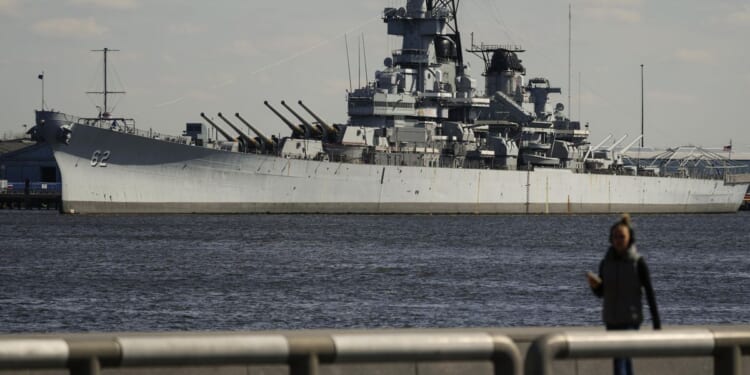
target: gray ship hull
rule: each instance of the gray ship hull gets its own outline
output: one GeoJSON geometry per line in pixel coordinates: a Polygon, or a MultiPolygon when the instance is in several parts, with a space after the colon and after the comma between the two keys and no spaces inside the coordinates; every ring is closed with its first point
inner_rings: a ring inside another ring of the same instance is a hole
{"type": "Polygon", "coordinates": [[[487,214],[636,213],[704,213],[733,212],[739,208],[748,184],[727,184],[720,180],[714,180],[573,173],[569,170],[540,168],[530,171],[368,165],[285,158],[270,155],[230,152],[176,143],[81,124],[72,123],[70,144],[51,142],[63,179],[63,211],[71,213],[308,213],[405,214],[487,214]]]}

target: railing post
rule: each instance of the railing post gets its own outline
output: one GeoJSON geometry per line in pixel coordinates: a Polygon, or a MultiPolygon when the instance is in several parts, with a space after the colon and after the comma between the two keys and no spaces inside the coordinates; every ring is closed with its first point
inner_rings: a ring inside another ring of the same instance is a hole
{"type": "Polygon", "coordinates": [[[92,357],[87,360],[77,361],[69,365],[69,371],[70,375],[99,375],[101,371],[101,363],[97,357],[92,357]]]}
{"type": "Polygon", "coordinates": [[[553,333],[544,336],[538,339],[534,340],[527,353],[524,368],[525,375],[552,375],[551,369],[552,361],[556,358],[568,356],[569,345],[565,334],[559,333],[553,333]]]}
{"type": "Polygon", "coordinates": [[[714,375],[742,375],[742,364],[741,355],[742,355],[740,346],[736,345],[716,348],[714,355],[714,375]]]}
{"type": "Polygon", "coordinates": [[[750,331],[742,330],[728,330],[718,329],[713,332],[715,337],[716,345],[714,352],[714,373],[717,375],[738,375],[742,374],[742,349],[746,350],[750,349],[750,331]]]}
{"type": "Polygon", "coordinates": [[[294,335],[287,336],[287,340],[289,348],[289,363],[290,375],[318,375],[321,360],[330,362],[334,358],[336,349],[332,339],[328,336],[294,335]]]}
{"type": "Polygon", "coordinates": [[[100,375],[102,366],[111,366],[120,364],[121,354],[120,346],[112,339],[95,339],[91,340],[81,339],[66,339],[69,350],[68,368],[71,375],[100,375]]]}
{"type": "Polygon", "coordinates": [[[290,375],[319,375],[319,356],[315,353],[309,353],[308,355],[301,358],[295,358],[291,359],[289,365],[290,375]]]}
{"type": "Polygon", "coordinates": [[[521,355],[517,346],[510,338],[504,335],[492,335],[493,345],[493,354],[491,358],[493,365],[493,375],[521,375],[523,371],[521,360],[521,355]]]}

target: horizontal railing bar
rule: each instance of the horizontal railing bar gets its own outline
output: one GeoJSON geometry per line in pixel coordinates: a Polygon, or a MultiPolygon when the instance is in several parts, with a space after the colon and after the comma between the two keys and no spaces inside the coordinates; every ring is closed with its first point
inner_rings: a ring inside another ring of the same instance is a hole
{"type": "Polygon", "coordinates": [[[164,337],[123,337],[117,339],[122,349],[122,366],[164,365],[175,364],[185,365],[192,364],[206,364],[225,363],[230,364],[256,362],[285,362],[289,357],[289,349],[287,339],[281,335],[258,335],[246,336],[228,335],[226,336],[164,337]]]}
{"type": "Polygon", "coordinates": [[[69,348],[67,342],[61,339],[2,339],[0,342],[0,368],[24,368],[28,367],[33,368],[65,367],[69,357],[69,348]]]}
{"type": "Polygon", "coordinates": [[[565,334],[568,345],[568,358],[586,358],[624,356],[655,356],[710,355],[714,349],[714,336],[709,330],[700,330],[698,331],[632,331],[582,332],[573,332],[565,334]]]}
{"type": "Polygon", "coordinates": [[[551,364],[554,359],[571,359],[613,357],[643,357],[714,356],[714,373],[718,375],[736,375],[741,373],[741,352],[750,348],[750,331],[736,331],[698,329],[692,330],[629,331],[567,332],[552,333],[541,337],[534,341],[528,351],[523,372],[528,375],[551,375],[551,364]]]}
{"type": "Polygon", "coordinates": [[[354,362],[362,361],[375,362],[449,360],[491,360],[497,373],[520,375],[522,370],[519,352],[514,342],[505,335],[482,332],[374,332],[359,333],[309,334],[230,334],[105,336],[99,335],[89,338],[78,336],[68,339],[0,339],[0,369],[45,368],[51,369],[68,368],[73,375],[98,374],[101,368],[111,367],[262,364],[288,364],[292,375],[317,375],[319,363],[354,362]]]}
{"type": "Polygon", "coordinates": [[[417,360],[463,358],[489,359],[494,351],[491,335],[484,333],[395,333],[391,334],[342,334],[332,335],[336,348],[336,362],[371,360],[380,356],[385,356],[396,360],[401,359],[417,360]]]}

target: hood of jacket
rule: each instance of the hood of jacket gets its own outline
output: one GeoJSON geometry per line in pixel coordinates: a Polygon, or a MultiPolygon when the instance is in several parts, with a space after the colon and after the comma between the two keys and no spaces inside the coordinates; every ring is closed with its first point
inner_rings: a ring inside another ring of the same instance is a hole
{"type": "Polygon", "coordinates": [[[606,258],[618,260],[626,260],[636,262],[640,257],[640,255],[635,244],[631,244],[629,248],[625,252],[624,254],[620,255],[614,248],[610,246],[606,254],[606,258]]]}

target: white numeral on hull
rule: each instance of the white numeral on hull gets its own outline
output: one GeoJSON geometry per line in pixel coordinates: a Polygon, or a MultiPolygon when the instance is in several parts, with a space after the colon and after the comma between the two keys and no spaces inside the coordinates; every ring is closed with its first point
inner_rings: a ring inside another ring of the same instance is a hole
{"type": "Polygon", "coordinates": [[[91,166],[94,167],[98,166],[101,167],[106,167],[107,165],[107,161],[109,158],[111,154],[112,153],[108,150],[103,151],[99,150],[95,150],[92,155],[91,160],[91,166]]]}

